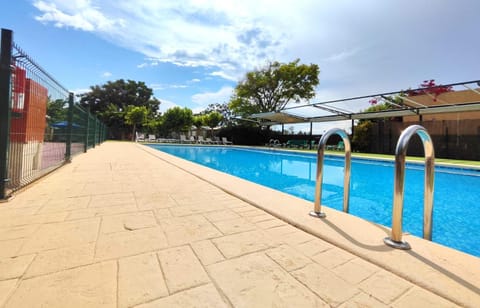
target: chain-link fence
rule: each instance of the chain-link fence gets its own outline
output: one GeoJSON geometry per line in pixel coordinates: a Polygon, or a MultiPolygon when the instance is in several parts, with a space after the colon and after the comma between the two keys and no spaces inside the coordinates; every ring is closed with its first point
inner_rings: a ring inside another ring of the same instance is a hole
{"type": "Polygon", "coordinates": [[[13,31],[2,29],[1,35],[0,100],[0,199],[5,199],[14,191],[28,184],[70,160],[72,156],[84,152],[105,140],[106,136],[106,127],[94,116],[89,111],[74,103],[74,96],[42,68],[25,52],[13,41],[13,31]]]}

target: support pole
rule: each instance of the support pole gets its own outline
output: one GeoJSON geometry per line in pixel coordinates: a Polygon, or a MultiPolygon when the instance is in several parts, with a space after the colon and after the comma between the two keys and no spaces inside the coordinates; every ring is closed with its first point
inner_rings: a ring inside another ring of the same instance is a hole
{"type": "Polygon", "coordinates": [[[71,91],[69,94],[68,102],[67,131],[66,142],[66,146],[65,161],[67,162],[71,162],[71,147],[72,143],[73,125],[73,112],[74,104],[73,106],[74,100],[74,95],[71,91]]]}
{"type": "Polygon", "coordinates": [[[11,72],[12,58],[13,34],[11,30],[3,29],[1,31],[0,68],[0,200],[8,198],[6,188],[8,180],[9,143],[10,126],[11,118],[11,72]]]}

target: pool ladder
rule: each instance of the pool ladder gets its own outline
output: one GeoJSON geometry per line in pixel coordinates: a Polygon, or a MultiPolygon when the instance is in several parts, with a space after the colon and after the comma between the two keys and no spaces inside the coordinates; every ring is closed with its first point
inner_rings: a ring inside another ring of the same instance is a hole
{"type": "Polygon", "coordinates": [[[344,186],[343,207],[343,211],[347,213],[349,212],[349,196],[350,186],[351,164],[351,146],[348,134],[344,130],[337,128],[332,128],[325,133],[321,138],[319,142],[317,156],[317,163],[316,182],[315,191],[314,210],[309,213],[311,216],[319,218],[325,218],[326,214],[321,212],[321,201],[323,178],[323,165],[325,147],[329,137],[335,134],[339,135],[342,139],[344,143],[345,151],[344,176],[344,186]]]}
{"type": "MultiPolygon", "coordinates": [[[[424,200],[424,210],[423,239],[432,240],[433,189],[434,183],[434,148],[431,138],[425,128],[419,125],[412,125],[403,131],[397,143],[395,154],[395,171],[393,203],[391,236],[384,239],[385,244],[394,248],[407,250],[411,248],[409,244],[402,240],[402,226],[404,195],[405,161],[409,141],[414,134],[418,134],[423,144],[425,156],[424,200]]],[[[351,168],[351,146],[348,134],[343,130],[338,128],[334,128],[327,131],[322,137],[319,142],[317,157],[317,168],[315,192],[314,209],[308,214],[318,218],[325,218],[326,214],[321,212],[321,201],[323,178],[323,164],[325,147],[329,137],[337,133],[343,140],[345,148],[344,183],[343,211],[349,213],[349,199],[351,168]]]]}

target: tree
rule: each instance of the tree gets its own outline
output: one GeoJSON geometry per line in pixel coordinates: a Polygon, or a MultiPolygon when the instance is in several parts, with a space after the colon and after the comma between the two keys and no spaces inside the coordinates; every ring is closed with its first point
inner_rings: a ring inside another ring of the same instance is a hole
{"type": "Polygon", "coordinates": [[[157,115],[160,102],[155,98],[153,98],[153,90],[147,87],[144,82],[120,79],[114,82],[110,81],[105,84],[92,86],[89,92],[80,95],[80,104],[85,107],[89,107],[91,112],[95,114],[108,126],[110,131],[115,134],[115,138],[122,138],[129,133],[130,128],[125,122],[125,114],[127,110],[127,106],[144,106],[147,110],[147,118],[153,118],[157,115]]]}
{"type": "Polygon", "coordinates": [[[221,114],[215,111],[209,113],[204,116],[204,123],[211,128],[211,134],[213,138],[213,129],[219,125],[223,118],[221,114]]]}
{"type": "Polygon", "coordinates": [[[162,115],[163,126],[169,133],[173,132],[184,131],[188,130],[193,124],[193,115],[192,111],[188,108],[181,108],[177,106],[169,109],[162,115]]]}
{"type": "Polygon", "coordinates": [[[192,121],[193,126],[197,127],[196,128],[196,135],[199,136],[200,134],[201,127],[205,124],[205,115],[201,114],[196,114],[198,115],[194,115],[192,121]]]}
{"type": "Polygon", "coordinates": [[[133,126],[132,134],[132,141],[135,141],[136,126],[140,124],[144,124],[147,120],[147,116],[148,112],[147,108],[144,106],[127,106],[127,111],[125,115],[125,123],[133,126]]]}
{"type": "Polygon", "coordinates": [[[57,99],[53,101],[49,99],[47,105],[47,107],[48,123],[51,124],[62,121],[64,121],[67,119],[68,109],[68,101],[67,101],[63,99],[57,99]]]}
{"type": "Polygon", "coordinates": [[[215,104],[209,104],[206,109],[201,113],[204,114],[208,114],[211,112],[217,112],[221,114],[222,118],[221,122],[219,124],[223,126],[230,126],[234,124],[235,124],[235,122],[234,115],[232,111],[229,107],[228,103],[217,103],[215,104]]]}
{"type": "Polygon", "coordinates": [[[293,101],[298,102],[303,99],[312,99],[315,95],[315,88],[319,82],[319,67],[314,64],[307,65],[303,64],[299,64],[300,60],[298,59],[294,61],[286,64],[277,62],[271,62],[264,68],[247,73],[245,79],[236,86],[234,96],[228,106],[236,113],[242,116],[250,115],[254,113],[276,111],[283,109],[289,102],[293,101]]]}

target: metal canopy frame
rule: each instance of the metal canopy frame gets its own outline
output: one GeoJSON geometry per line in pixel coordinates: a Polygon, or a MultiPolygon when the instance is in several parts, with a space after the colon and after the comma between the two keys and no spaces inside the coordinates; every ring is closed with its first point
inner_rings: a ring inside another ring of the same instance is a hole
{"type": "Polygon", "coordinates": [[[480,80],[475,80],[425,88],[412,89],[393,92],[375,94],[321,102],[311,103],[298,106],[293,106],[285,108],[279,111],[259,113],[250,116],[254,121],[263,126],[286,124],[325,122],[348,120],[375,119],[382,118],[397,117],[457,112],[480,111],[480,80]],[[400,105],[395,102],[388,96],[404,94],[410,92],[426,90],[431,90],[445,87],[449,87],[457,91],[459,86],[461,90],[470,91],[478,96],[478,99],[472,101],[457,103],[452,103],[436,97],[429,93],[425,93],[437,104],[427,105],[415,100],[415,96],[402,96],[403,103],[400,105]],[[366,112],[359,110],[361,104],[365,106],[366,100],[374,100],[382,102],[387,102],[395,107],[394,109],[372,112],[366,112]]]}

